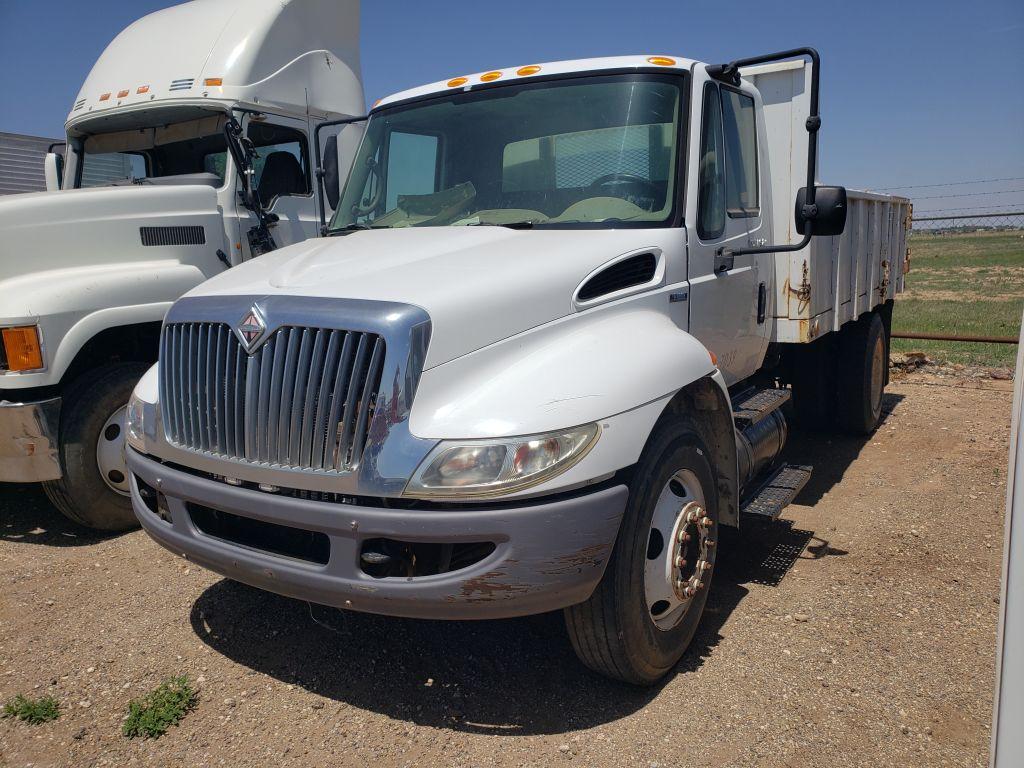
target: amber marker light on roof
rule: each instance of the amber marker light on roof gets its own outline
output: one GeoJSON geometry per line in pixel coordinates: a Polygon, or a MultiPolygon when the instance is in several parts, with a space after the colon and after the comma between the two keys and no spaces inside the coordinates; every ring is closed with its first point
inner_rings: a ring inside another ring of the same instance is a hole
{"type": "Polygon", "coordinates": [[[109,100],[111,96],[111,92],[108,92],[103,94],[99,97],[99,101],[105,101],[109,100]]]}
{"type": "Polygon", "coordinates": [[[529,76],[537,73],[541,71],[541,67],[537,65],[531,65],[525,66],[517,70],[516,74],[519,76],[529,76]]]}
{"type": "Polygon", "coordinates": [[[479,79],[483,82],[490,82],[498,79],[502,76],[502,72],[498,71],[493,71],[482,74],[479,79]]]}
{"type": "Polygon", "coordinates": [[[673,66],[676,64],[676,60],[672,58],[664,56],[651,56],[646,60],[651,64],[659,66],[673,66]]]}
{"type": "Polygon", "coordinates": [[[148,92],[150,87],[149,85],[142,85],[144,86],[139,86],[136,90],[137,95],[138,94],[143,94],[148,92]]]}
{"type": "Polygon", "coordinates": [[[128,96],[131,90],[127,89],[123,89],[118,92],[117,97],[119,98],[123,98],[128,96]]]}
{"type": "Polygon", "coordinates": [[[223,86],[223,79],[219,77],[215,78],[204,78],[204,84],[206,87],[223,86]]]}
{"type": "Polygon", "coordinates": [[[464,85],[468,82],[468,78],[464,77],[457,77],[448,81],[447,84],[448,87],[458,87],[464,85]]]}

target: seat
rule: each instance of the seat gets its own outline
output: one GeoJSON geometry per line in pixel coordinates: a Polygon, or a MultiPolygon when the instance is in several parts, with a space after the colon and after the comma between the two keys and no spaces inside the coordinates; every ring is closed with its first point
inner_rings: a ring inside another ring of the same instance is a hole
{"type": "Polygon", "coordinates": [[[263,206],[268,207],[276,197],[283,195],[302,194],[307,194],[305,175],[297,158],[292,153],[285,151],[277,151],[271,153],[267,156],[257,190],[263,206]]]}

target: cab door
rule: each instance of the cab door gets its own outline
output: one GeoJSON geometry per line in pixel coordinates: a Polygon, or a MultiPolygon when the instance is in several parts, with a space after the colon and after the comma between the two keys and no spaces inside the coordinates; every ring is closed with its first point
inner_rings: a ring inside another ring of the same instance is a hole
{"type": "Polygon", "coordinates": [[[756,94],[716,82],[704,76],[702,83],[695,78],[695,96],[701,108],[692,111],[691,135],[698,138],[692,142],[686,216],[688,231],[689,329],[715,356],[728,385],[745,378],[759,369],[768,343],[772,274],[771,255],[738,255],[732,258],[721,249],[762,245],[770,239],[769,211],[762,212],[758,141],[756,94]]]}
{"type": "MultiPolygon", "coordinates": [[[[260,198],[267,210],[278,217],[278,221],[269,229],[278,248],[318,235],[319,221],[312,179],[312,161],[307,121],[271,114],[247,114],[242,124],[247,137],[252,141],[257,153],[253,166],[255,187],[260,198]]],[[[240,242],[246,258],[251,257],[246,234],[257,222],[255,215],[239,205],[240,242]]]]}

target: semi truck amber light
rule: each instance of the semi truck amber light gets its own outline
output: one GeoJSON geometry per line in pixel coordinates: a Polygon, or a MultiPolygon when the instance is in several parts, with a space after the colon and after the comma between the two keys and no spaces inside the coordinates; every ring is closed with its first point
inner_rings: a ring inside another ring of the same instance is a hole
{"type": "Polygon", "coordinates": [[[490,82],[498,79],[502,76],[502,72],[498,71],[491,71],[484,74],[480,76],[480,80],[484,82],[490,82]]]}
{"type": "Polygon", "coordinates": [[[137,88],[136,91],[137,94],[143,94],[148,92],[150,87],[149,85],[142,85],[137,88]]]}
{"type": "Polygon", "coordinates": [[[106,101],[110,99],[111,95],[109,92],[103,94],[99,97],[99,101],[106,101]]]}
{"type": "Polygon", "coordinates": [[[128,96],[130,92],[129,89],[123,89],[118,92],[117,97],[119,98],[123,98],[128,96]]]}
{"type": "Polygon", "coordinates": [[[41,369],[43,365],[41,346],[37,328],[33,326],[6,328],[2,330],[2,337],[7,359],[9,371],[24,371],[41,369]]]}
{"type": "Polygon", "coordinates": [[[464,77],[457,77],[448,81],[447,84],[448,87],[456,87],[464,85],[468,82],[468,78],[464,77]]]}
{"type": "Polygon", "coordinates": [[[654,65],[661,66],[673,66],[676,64],[676,60],[670,57],[662,56],[652,56],[647,59],[648,62],[654,65]]]}
{"type": "Polygon", "coordinates": [[[204,85],[207,87],[222,86],[223,82],[223,79],[218,77],[219,78],[206,78],[204,81],[204,85]]]}
{"type": "Polygon", "coordinates": [[[541,67],[537,65],[531,65],[525,66],[517,70],[516,74],[519,76],[527,76],[535,74],[541,71],[541,67]]]}

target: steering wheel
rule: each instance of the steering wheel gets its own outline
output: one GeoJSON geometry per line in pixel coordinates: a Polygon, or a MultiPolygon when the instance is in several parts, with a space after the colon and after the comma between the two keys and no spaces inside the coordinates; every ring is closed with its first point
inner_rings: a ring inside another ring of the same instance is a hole
{"type": "Polygon", "coordinates": [[[626,185],[640,188],[638,196],[646,199],[657,200],[659,192],[658,186],[653,182],[637,174],[621,172],[616,172],[603,175],[594,180],[590,185],[591,189],[603,187],[626,185]]]}

